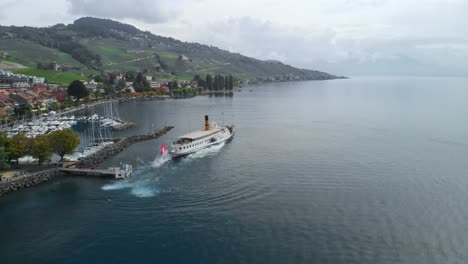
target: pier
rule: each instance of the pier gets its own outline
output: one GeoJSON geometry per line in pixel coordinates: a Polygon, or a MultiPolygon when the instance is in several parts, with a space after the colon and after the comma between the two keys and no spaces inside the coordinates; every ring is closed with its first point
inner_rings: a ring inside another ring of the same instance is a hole
{"type": "Polygon", "coordinates": [[[120,167],[116,167],[104,170],[94,168],[107,159],[120,153],[133,144],[144,141],[158,138],[170,131],[174,126],[165,126],[147,135],[141,135],[131,136],[108,146],[97,152],[80,160],[77,162],[68,166],[68,167],[60,170],[63,172],[74,173],[81,175],[90,175],[107,176],[114,175],[118,179],[127,178],[132,172],[131,165],[124,165],[120,167]]]}
{"type": "Polygon", "coordinates": [[[132,174],[133,170],[132,166],[127,164],[124,164],[120,167],[113,167],[108,169],[80,168],[61,168],[60,171],[69,174],[81,175],[92,176],[109,177],[113,177],[116,179],[126,179],[132,174]]]}

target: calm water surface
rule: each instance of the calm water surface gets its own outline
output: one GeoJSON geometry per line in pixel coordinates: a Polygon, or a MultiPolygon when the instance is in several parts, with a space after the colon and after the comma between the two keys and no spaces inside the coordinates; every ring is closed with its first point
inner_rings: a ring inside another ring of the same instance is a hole
{"type": "Polygon", "coordinates": [[[165,124],[175,125],[175,129],[160,139],[138,144],[105,163],[104,167],[124,162],[133,164],[138,170],[128,181],[81,178],[66,178],[0,198],[0,255],[3,263],[381,263],[468,263],[468,79],[406,78],[356,78],[347,80],[269,84],[244,89],[233,97],[198,97],[194,99],[119,103],[120,117],[136,122],[137,126],[120,135],[142,133],[165,124]],[[205,113],[220,123],[235,123],[238,131],[232,142],[205,150],[177,161],[170,161],[158,157],[160,143],[171,143],[178,135],[202,127],[205,113]]]}

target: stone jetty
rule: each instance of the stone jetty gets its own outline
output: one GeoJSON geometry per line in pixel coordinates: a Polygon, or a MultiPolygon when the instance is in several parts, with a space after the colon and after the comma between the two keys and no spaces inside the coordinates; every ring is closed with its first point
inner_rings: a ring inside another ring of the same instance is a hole
{"type": "Polygon", "coordinates": [[[153,139],[158,138],[163,135],[170,131],[174,126],[165,126],[157,130],[152,133],[145,135],[141,135],[131,136],[124,139],[114,144],[108,146],[96,153],[82,159],[76,163],[77,166],[86,168],[87,167],[94,167],[98,165],[110,157],[114,156],[121,152],[127,148],[132,144],[144,141],[153,139]]]}
{"type": "Polygon", "coordinates": [[[10,192],[16,191],[22,189],[29,188],[47,181],[49,181],[59,176],[64,175],[56,168],[52,168],[54,169],[50,169],[32,174],[26,176],[20,177],[10,181],[0,183],[0,196],[4,195],[10,192]]]}

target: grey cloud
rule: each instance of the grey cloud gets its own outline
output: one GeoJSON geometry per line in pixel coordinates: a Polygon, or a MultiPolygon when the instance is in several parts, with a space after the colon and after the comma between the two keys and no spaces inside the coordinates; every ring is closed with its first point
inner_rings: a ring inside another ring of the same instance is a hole
{"type": "Polygon", "coordinates": [[[324,60],[330,50],[334,34],[333,30],[315,30],[311,28],[306,30],[299,28],[279,26],[268,21],[264,21],[249,17],[244,17],[240,18],[232,18],[222,21],[217,21],[195,30],[198,34],[194,36],[196,40],[206,42],[207,38],[211,44],[220,46],[229,50],[238,52],[261,59],[273,59],[302,66],[311,65],[311,62],[318,62],[324,60]]]}
{"type": "Polygon", "coordinates": [[[69,12],[73,15],[83,15],[119,19],[130,19],[139,20],[146,23],[151,24],[166,22],[177,14],[174,10],[169,7],[168,1],[162,0],[135,0],[131,1],[125,0],[101,0],[97,1],[91,0],[67,0],[70,4],[69,12]]]}
{"type": "Polygon", "coordinates": [[[0,3],[0,20],[3,20],[5,18],[8,13],[9,12],[4,12],[6,11],[10,8],[15,4],[22,3],[23,1],[24,0],[21,0],[17,1],[9,1],[2,3],[0,3]]]}
{"type": "Polygon", "coordinates": [[[201,25],[192,30],[197,34],[192,36],[193,40],[217,46],[235,52],[262,59],[276,59],[295,66],[329,71],[338,74],[381,74],[390,72],[401,74],[461,74],[466,64],[464,61],[468,60],[468,40],[462,37],[441,39],[431,36],[424,37],[376,38],[364,38],[343,37],[331,28],[308,26],[295,27],[282,25],[249,17],[240,18],[231,18],[201,25]]]}

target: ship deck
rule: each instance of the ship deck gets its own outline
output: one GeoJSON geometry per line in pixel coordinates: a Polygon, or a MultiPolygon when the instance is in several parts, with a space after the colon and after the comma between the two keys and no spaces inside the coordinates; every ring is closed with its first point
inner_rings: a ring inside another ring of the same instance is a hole
{"type": "Polygon", "coordinates": [[[187,139],[194,140],[205,137],[209,136],[218,132],[222,130],[219,128],[211,128],[208,130],[202,130],[194,131],[179,137],[181,139],[187,139]]]}

